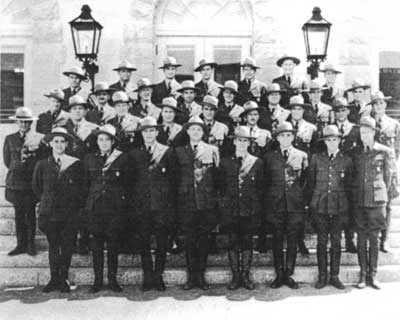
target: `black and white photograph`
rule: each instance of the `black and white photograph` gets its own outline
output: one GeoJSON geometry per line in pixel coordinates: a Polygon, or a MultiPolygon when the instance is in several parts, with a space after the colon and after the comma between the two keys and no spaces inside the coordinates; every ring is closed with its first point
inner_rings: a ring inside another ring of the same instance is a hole
{"type": "Polygon", "coordinates": [[[226,320],[270,318],[291,319],[399,319],[397,300],[400,290],[400,183],[399,179],[400,129],[400,24],[398,3],[394,0],[302,0],[0,0],[0,319],[46,320],[51,319],[226,320]]]}

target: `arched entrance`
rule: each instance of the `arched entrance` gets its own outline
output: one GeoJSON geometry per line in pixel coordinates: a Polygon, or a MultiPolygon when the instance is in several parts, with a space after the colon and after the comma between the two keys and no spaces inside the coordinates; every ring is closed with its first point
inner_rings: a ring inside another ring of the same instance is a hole
{"type": "MultiPolygon", "coordinates": [[[[156,51],[154,75],[157,81],[161,79],[162,75],[157,68],[162,64],[162,60],[166,55],[174,56],[182,66],[179,70],[178,80],[193,78],[193,70],[202,57],[215,61],[220,65],[216,72],[215,77],[217,81],[222,82],[228,79],[240,80],[240,61],[246,56],[251,55],[253,28],[252,10],[248,1],[204,0],[164,0],[157,3],[154,25],[155,29],[156,51]]],[[[199,74],[194,74],[195,80],[199,79],[199,74]]]]}

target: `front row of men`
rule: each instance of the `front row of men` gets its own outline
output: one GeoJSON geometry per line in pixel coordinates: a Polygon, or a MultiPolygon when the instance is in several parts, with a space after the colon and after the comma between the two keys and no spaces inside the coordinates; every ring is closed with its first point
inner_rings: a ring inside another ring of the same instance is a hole
{"type": "MultiPolygon", "coordinates": [[[[193,116],[183,125],[182,132],[187,136],[184,144],[171,148],[156,141],[163,128],[152,116],[140,120],[136,133],[141,134],[144,143],[125,153],[116,148],[120,140],[114,126],[106,124],[91,131],[99,150],[81,157],[67,155],[66,151],[71,145],[76,149],[72,136],[64,127],[57,127],[43,137],[51,149],[51,154],[35,164],[32,183],[34,194],[39,200],[39,228],[46,234],[49,244],[49,257],[51,280],[43,291],[48,292],[55,290],[69,291],[68,273],[79,223],[82,215],[86,218],[90,233],[94,236],[93,259],[95,279],[90,291],[97,292],[103,288],[104,243],[107,242],[108,287],[117,292],[122,290],[117,281],[118,255],[118,237],[127,225],[140,237],[142,245],[140,251],[143,270],[143,290],[165,290],[163,276],[166,260],[168,236],[177,223],[184,234],[188,277],[184,289],[188,290],[197,287],[205,290],[209,287],[205,278],[210,234],[218,223],[229,238],[229,258],[232,274],[229,289],[245,288],[254,289],[250,274],[252,259],[252,236],[259,227],[262,217],[272,226],[273,240],[273,257],[276,276],[270,287],[277,288],[286,285],[295,290],[299,286],[293,278],[296,263],[297,239],[309,209],[318,235],[317,251],[319,276],[316,287],[321,288],[329,283],[340,290],[344,288],[339,278],[341,233],[350,214],[355,218],[358,237],[357,249],[360,268],[360,279],[357,286],[362,289],[368,284],[376,289],[380,287],[376,278],[378,255],[378,238],[380,231],[385,229],[385,210],[388,200],[388,192],[395,169],[395,157],[391,149],[375,141],[377,126],[373,118],[363,117],[359,123],[361,141],[351,156],[340,151],[341,133],[336,125],[324,126],[322,139],[326,147],[311,156],[293,146],[297,131],[290,122],[282,121],[274,131],[275,147],[271,148],[260,158],[249,153],[254,137],[249,126],[237,126],[232,134],[233,152],[220,158],[218,147],[202,141],[209,128],[199,116],[193,116]],[[155,235],[157,247],[153,263],[150,245],[151,235],[155,235]],[[330,259],[330,272],[328,277],[327,246],[328,236],[331,240],[330,259]],[[284,251],[285,238],[288,246],[284,251]]],[[[12,138],[20,139],[29,152],[38,152],[37,146],[40,135],[30,136],[31,144],[26,144],[25,127],[34,119],[27,108],[22,107],[14,117],[20,125],[20,131],[7,137],[5,144],[12,138]]]]}

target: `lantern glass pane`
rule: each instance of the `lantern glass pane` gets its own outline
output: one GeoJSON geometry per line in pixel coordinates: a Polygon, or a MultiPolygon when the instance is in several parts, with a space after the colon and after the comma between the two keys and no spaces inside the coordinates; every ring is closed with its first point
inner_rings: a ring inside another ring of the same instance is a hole
{"type": "Polygon", "coordinates": [[[308,39],[309,51],[309,55],[326,55],[327,44],[328,30],[328,29],[323,27],[309,26],[307,32],[308,30],[308,39]]]}
{"type": "Polygon", "coordinates": [[[94,38],[95,34],[93,29],[74,28],[73,30],[74,34],[74,37],[76,41],[76,54],[93,54],[94,50],[94,38]]]}

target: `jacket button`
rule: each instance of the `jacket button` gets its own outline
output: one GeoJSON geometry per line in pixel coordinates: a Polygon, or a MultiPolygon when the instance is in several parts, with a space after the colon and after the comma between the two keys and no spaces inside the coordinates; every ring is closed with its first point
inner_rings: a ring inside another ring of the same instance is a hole
{"type": "Polygon", "coordinates": [[[330,173],[329,175],[330,179],[332,176],[330,173]]]}
{"type": "Polygon", "coordinates": [[[331,182],[328,182],[328,185],[331,185],[331,182]]]}
{"type": "Polygon", "coordinates": [[[328,190],[328,193],[332,192],[330,191],[332,190],[328,190]]]}

